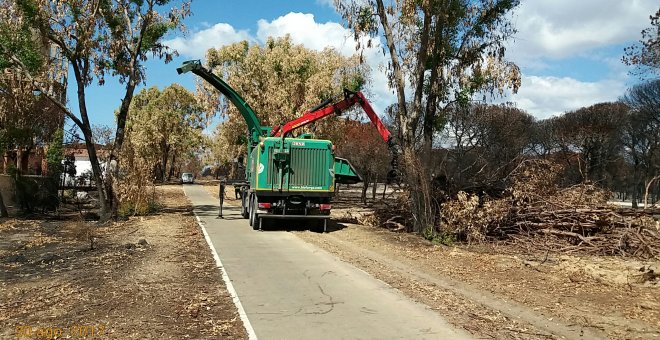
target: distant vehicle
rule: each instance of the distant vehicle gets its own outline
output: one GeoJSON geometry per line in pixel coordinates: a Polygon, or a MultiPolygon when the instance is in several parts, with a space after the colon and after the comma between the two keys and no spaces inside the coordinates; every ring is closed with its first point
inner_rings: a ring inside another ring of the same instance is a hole
{"type": "Polygon", "coordinates": [[[183,184],[190,183],[190,184],[194,183],[194,177],[192,173],[183,173],[181,177],[181,183],[183,184]]]}

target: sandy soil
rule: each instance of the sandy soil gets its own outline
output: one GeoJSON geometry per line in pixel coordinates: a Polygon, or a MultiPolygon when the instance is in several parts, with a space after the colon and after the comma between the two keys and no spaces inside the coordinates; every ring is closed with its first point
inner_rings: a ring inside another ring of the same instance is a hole
{"type": "Polygon", "coordinates": [[[29,335],[22,338],[48,338],[57,335],[66,338],[84,337],[89,338],[140,339],[204,339],[208,338],[239,339],[248,338],[230,297],[225,288],[202,234],[191,213],[191,208],[180,186],[165,186],[157,188],[164,207],[160,213],[152,216],[131,218],[127,221],[100,227],[85,222],[30,220],[0,220],[0,270],[2,277],[0,288],[0,338],[15,338],[19,335],[29,335]],[[90,236],[95,237],[95,250],[90,250],[90,236]]]}

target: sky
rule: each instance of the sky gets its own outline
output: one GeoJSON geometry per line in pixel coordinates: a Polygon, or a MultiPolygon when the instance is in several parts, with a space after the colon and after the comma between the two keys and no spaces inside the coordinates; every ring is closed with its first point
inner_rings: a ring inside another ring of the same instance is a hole
{"type": "MultiPolygon", "coordinates": [[[[655,0],[522,0],[511,19],[519,32],[507,45],[507,58],[518,65],[522,72],[522,86],[517,94],[508,94],[497,102],[509,101],[540,120],[597,103],[616,100],[633,84],[639,80],[629,74],[630,68],[621,62],[624,48],[639,40],[641,30],[650,26],[649,15],[659,8],[655,0]]],[[[278,37],[289,34],[294,42],[315,50],[331,46],[347,56],[355,53],[355,43],[332,4],[332,0],[244,0],[238,1],[192,0],[192,15],[185,20],[186,32],[177,32],[167,37],[165,43],[179,52],[180,56],[167,65],[162,60],[150,60],[146,63],[148,79],[141,87],[157,86],[161,89],[174,82],[194,91],[194,74],[177,75],[176,69],[184,60],[203,59],[206,50],[244,40],[261,44],[270,36],[278,37]]],[[[114,114],[123,96],[123,87],[114,79],[106,79],[106,85],[88,87],[88,110],[93,124],[114,126],[114,114]]],[[[387,86],[386,77],[382,67],[387,60],[376,43],[376,48],[365,52],[365,60],[372,68],[372,84],[367,91],[369,99],[377,112],[381,112],[389,105],[396,102],[396,97],[387,86]]],[[[70,81],[68,92],[70,108],[77,113],[74,82],[70,81]]]]}

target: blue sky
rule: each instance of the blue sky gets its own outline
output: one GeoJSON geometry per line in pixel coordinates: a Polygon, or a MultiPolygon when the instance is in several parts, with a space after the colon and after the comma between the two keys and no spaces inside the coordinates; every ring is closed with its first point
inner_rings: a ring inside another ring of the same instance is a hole
{"type": "MultiPolygon", "coordinates": [[[[620,62],[624,47],[638,40],[642,29],[650,25],[649,15],[659,8],[655,0],[524,0],[512,18],[519,32],[507,48],[507,56],[522,68],[523,84],[518,94],[509,96],[499,101],[510,101],[540,119],[600,102],[616,100],[635,79],[628,74],[629,68],[620,62]]],[[[186,19],[187,33],[175,33],[167,39],[168,45],[177,49],[181,55],[168,65],[158,59],[147,61],[147,86],[165,87],[175,81],[194,91],[194,76],[189,74],[178,76],[175,69],[182,61],[190,59],[203,59],[205,50],[246,39],[255,43],[262,43],[269,36],[291,35],[293,41],[320,50],[330,45],[347,55],[355,51],[351,35],[342,25],[341,18],[332,7],[332,0],[308,0],[268,1],[248,0],[236,1],[192,0],[193,15],[186,19]]],[[[114,112],[119,106],[124,90],[115,79],[108,79],[103,87],[93,86],[88,89],[88,110],[93,124],[114,125],[114,112]]],[[[386,85],[384,74],[379,69],[385,58],[377,49],[366,53],[366,62],[372,66],[373,83],[369,91],[370,99],[377,111],[394,102],[395,97],[386,85]]],[[[75,86],[70,80],[69,93],[69,106],[77,113],[75,86]]]]}

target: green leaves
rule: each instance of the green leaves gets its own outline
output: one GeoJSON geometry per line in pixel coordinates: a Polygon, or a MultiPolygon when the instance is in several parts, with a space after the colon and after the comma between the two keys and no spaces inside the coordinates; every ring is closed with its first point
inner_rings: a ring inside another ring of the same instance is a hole
{"type": "Polygon", "coordinates": [[[64,145],[63,147],[64,134],[62,129],[58,129],[53,135],[52,140],[49,145],[47,151],[46,158],[48,166],[48,174],[54,177],[59,179],[59,175],[62,171],[62,160],[64,160],[64,145]]]}
{"type": "Polygon", "coordinates": [[[41,44],[38,33],[33,31],[27,23],[31,17],[22,12],[28,10],[32,16],[33,10],[30,1],[26,1],[23,9],[13,5],[9,2],[0,3],[0,9],[3,13],[0,16],[0,70],[18,66],[15,61],[11,58],[12,55],[22,62],[27,68],[29,72],[38,72],[44,67],[44,58],[41,52],[41,44]]]}
{"type": "Polygon", "coordinates": [[[347,89],[351,91],[356,92],[360,90],[365,86],[367,82],[367,78],[363,75],[358,73],[359,74],[345,75],[342,79],[341,84],[341,88],[347,89]]]}
{"type": "Polygon", "coordinates": [[[145,33],[143,37],[142,48],[142,52],[145,53],[160,46],[160,41],[165,34],[170,30],[174,28],[174,24],[167,22],[156,22],[146,28],[145,33]]]}
{"type": "Polygon", "coordinates": [[[201,132],[206,125],[206,120],[201,108],[192,94],[184,88],[177,84],[172,84],[161,91],[155,87],[141,90],[133,99],[127,122],[127,142],[124,146],[123,152],[133,155],[134,161],[153,165],[161,162],[163,154],[182,154],[194,150],[201,140],[201,132]]]}

